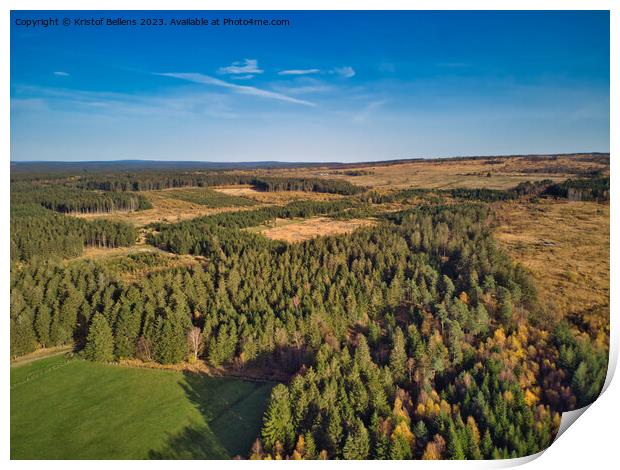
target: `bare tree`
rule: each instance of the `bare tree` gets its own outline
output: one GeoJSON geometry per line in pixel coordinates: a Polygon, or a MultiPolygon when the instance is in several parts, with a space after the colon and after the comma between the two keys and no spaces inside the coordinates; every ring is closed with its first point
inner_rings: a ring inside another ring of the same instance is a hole
{"type": "Polygon", "coordinates": [[[152,350],[152,346],[150,341],[146,338],[144,336],[140,336],[137,342],[136,353],[136,357],[145,362],[149,362],[153,361],[152,350]]]}
{"type": "Polygon", "coordinates": [[[200,327],[193,327],[189,332],[187,336],[187,340],[189,349],[192,355],[194,360],[197,360],[202,348],[202,333],[200,327]]]}

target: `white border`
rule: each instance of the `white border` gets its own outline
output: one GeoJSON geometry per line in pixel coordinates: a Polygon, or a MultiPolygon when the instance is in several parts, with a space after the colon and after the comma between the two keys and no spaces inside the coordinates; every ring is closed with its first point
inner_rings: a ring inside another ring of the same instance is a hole
{"type": "MultiPolygon", "coordinates": [[[[3,16],[0,25],[2,75],[0,79],[0,108],[4,119],[0,119],[0,147],[2,154],[3,182],[0,186],[2,193],[0,205],[6,225],[0,236],[3,248],[0,286],[5,306],[2,332],[0,339],[5,358],[9,357],[8,323],[9,285],[9,228],[10,118],[10,58],[9,37],[10,10],[236,10],[346,10],[350,9],[383,10],[415,9],[420,10],[554,10],[611,10],[611,121],[610,144],[612,175],[616,175],[614,155],[620,134],[618,123],[618,82],[620,9],[612,0],[520,0],[491,1],[473,0],[468,2],[455,0],[426,1],[414,0],[407,1],[391,0],[375,1],[299,0],[293,5],[290,1],[274,0],[252,1],[248,0],[212,1],[186,0],[141,2],[134,0],[95,0],[87,3],[76,0],[57,0],[53,2],[41,0],[5,0],[2,4],[3,16]]],[[[620,387],[617,380],[609,382],[617,361],[618,341],[617,314],[614,309],[618,303],[617,261],[620,261],[617,238],[613,234],[618,233],[618,219],[616,215],[618,185],[612,177],[611,236],[611,285],[612,325],[610,365],[606,390],[579,420],[579,424],[561,436],[550,448],[528,464],[530,468],[608,468],[615,467],[618,432],[616,428],[620,414],[620,387]]],[[[439,468],[493,468],[518,465],[528,458],[517,461],[455,462],[444,461],[432,462],[346,462],[359,468],[384,467],[401,468],[412,465],[439,468]]],[[[0,444],[3,458],[9,460],[10,415],[9,410],[9,370],[7,361],[3,374],[0,444]]],[[[194,461],[181,464],[195,468],[214,465],[218,468],[229,468],[244,464],[237,461],[221,461],[210,463],[194,461]]],[[[50,461],[42,464],[51,469],[82,468],[86,463],[79,461],[50,461]]],[[[148,462],[119,461],[112,465],[124,468],[148,465],[152,468],[166,468],[169,462],[148,462]]],[[[338,462],[298,462],[297,465],[334,467],[338,462]]],[[[9,464],[15,468],[28,468],[37,464],[26,461],[13,461],[9,464]]],[[[110,466],[108,461],[92,461],[87,464],[96,469],[110,466]]],[[[273,466],[275,462],[255,462],[251,464],[265,468],[273,466]]]]}

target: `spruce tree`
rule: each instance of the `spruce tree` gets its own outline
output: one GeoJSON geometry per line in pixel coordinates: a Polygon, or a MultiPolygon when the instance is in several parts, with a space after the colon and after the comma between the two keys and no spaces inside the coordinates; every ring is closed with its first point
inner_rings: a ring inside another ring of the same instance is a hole
{"type": "Polygon", "coordinates": [[[114,340],[111,329],[106,319],[100,312],[93,316],[84,350],[84,356],[91,361],[102,362],[111,362],[113,359],[114,340]]]}
{"type": "Polygon", "coordinates": [[[392,350],[390,356],[389,366],[394,378],[397,382],[401,382],[405,380],[406,376],[406,368],[407,356],[404,335],[400,327],[397,327],[394,336],[392,350]]]}
{"type": "Polygon", "coordinates": [[[114,351],[117,358],[132,358],[135,354],[137,338],[140,330],[140,316],[139,312],[134,312],[126,302],[122,306],[117,320],[115,332],[115,349],[114,351]]]}
{"type": "Polygon", "coordinates": [[[157,332],[155,346],[155,359],[162,364],[173,364],[181,362],[184,360],[187,350],[186,338],[180,322],[176,315],[170,313],[164,317],[160,317],[157,322],[157,332]]]}
{"type": "Polygon", "coordinates": [[[289,402],[290,400],[289,392],[286,386],[278,384],[272,391],[268,408],[263,419],[262,438],[265,448],[269,451],[273,451],[277,441],[283,446],[285,450],[291,446],[294,438],[294,432],[292,420],[292,415],[289,402]]]}
{"type": "Polygon", "coordinates": [[[368,457],[370,444],[368,432],[362,421],[358,417],[354,423],[351,430],[346,438],[342,453],[344,458],[350,460],[363,460],[368,457]]]}
{"type": "Polygon", "coordinates": [[[38,309],[37,315],[35,321],[35,329],[39,343],[42,347],[46,347],[50,345],[50,333],[51,317],[49,307],[46,305],[41,305],[38,309]]]}

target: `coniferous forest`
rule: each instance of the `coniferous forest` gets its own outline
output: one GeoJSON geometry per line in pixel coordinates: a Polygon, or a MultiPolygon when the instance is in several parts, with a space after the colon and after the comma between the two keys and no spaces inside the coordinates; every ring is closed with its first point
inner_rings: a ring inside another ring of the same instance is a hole
{"type": "MultiPolygon", "coordinates": [[[[495,459],[529,455],[547,448],[555,437],[562,412],[591,404],[601,391],[607,371],[608,346],[576,319],[546,310],[535,277],[504,250],[493,235],[498,215],[494,203],[552,200],[588,200],[605,205],[609,199],[609,179],[597,175],[558,183],[550,180],[523,183],[506,190],[460,188],[449,190],[410,189],[379,192],[341,179],[275,176],[213,171],[194,172],[150,171],[129,173],[14,176],[11,189],[11,357],[18,358],[41,348],[71,345],[78,356],[94,362],[165,365],[201,363],[210,370],[242,377],[264,377],[276,381],[254,444],[242,457],[257,459],[495,459]],[[256,193],[305,191],[309,199],[221,212],[180,221],[155,221],[141,228],[106,215],[154,210],[147,193],[157,189],[251,185],[256,193]],[[269,239],[254,227],[316,217],[344,221],[366,217],[373,223],[350,233],[313,238],[296,243],[269,239]],[[131,247],[140,242],[149,251],[133,253],[114,263],[83,255],[86,249],[131,247]],[[340,196],[332,200],[313,200],[315,192],[340,196]]],[[[367,171],[346,176],[369,176],[367,171]]]]}

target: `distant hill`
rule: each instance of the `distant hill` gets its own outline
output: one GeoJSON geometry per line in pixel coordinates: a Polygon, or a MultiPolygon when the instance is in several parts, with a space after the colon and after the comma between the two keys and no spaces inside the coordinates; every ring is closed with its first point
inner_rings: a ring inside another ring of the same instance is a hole
{"type": "Polygon", "coordinates": [[[11,162],[11,171],[18,173],[71,173],[121,171],[133,172],[138,171],[169,170],[218,170],[292,168],[331,165],[326,163],[294,162],[265,161],[259,162],[210,162],[188,161],[165,161],[143,160],[118,160],[116,161],[88,161],[78,162],[44,161],[11,162]]]}
{"type": "Polygon", "coordinates": [[[131,160],[66,162],[60,161],[37,161],[11,162],[11,173],[16,174],[30,173],[39,174],[68,173],[72,174],[89,173],[155,171],[183,171],[200,170],[204,171],[264,169],[303,168],[318,167],[347,169],[371,165],[376,166],[384,166],[410,162],[465,160],[474,159],[503,158],[550,159],[562,156],[588,157],[598,159],[609,159],[609,153],[594,152],[567,153],[550,154],[465,156],[417,158],[407,158],[375,161],[353,162],[292,162],[270,161],[245,162],[177,161],[131,160]]]}

